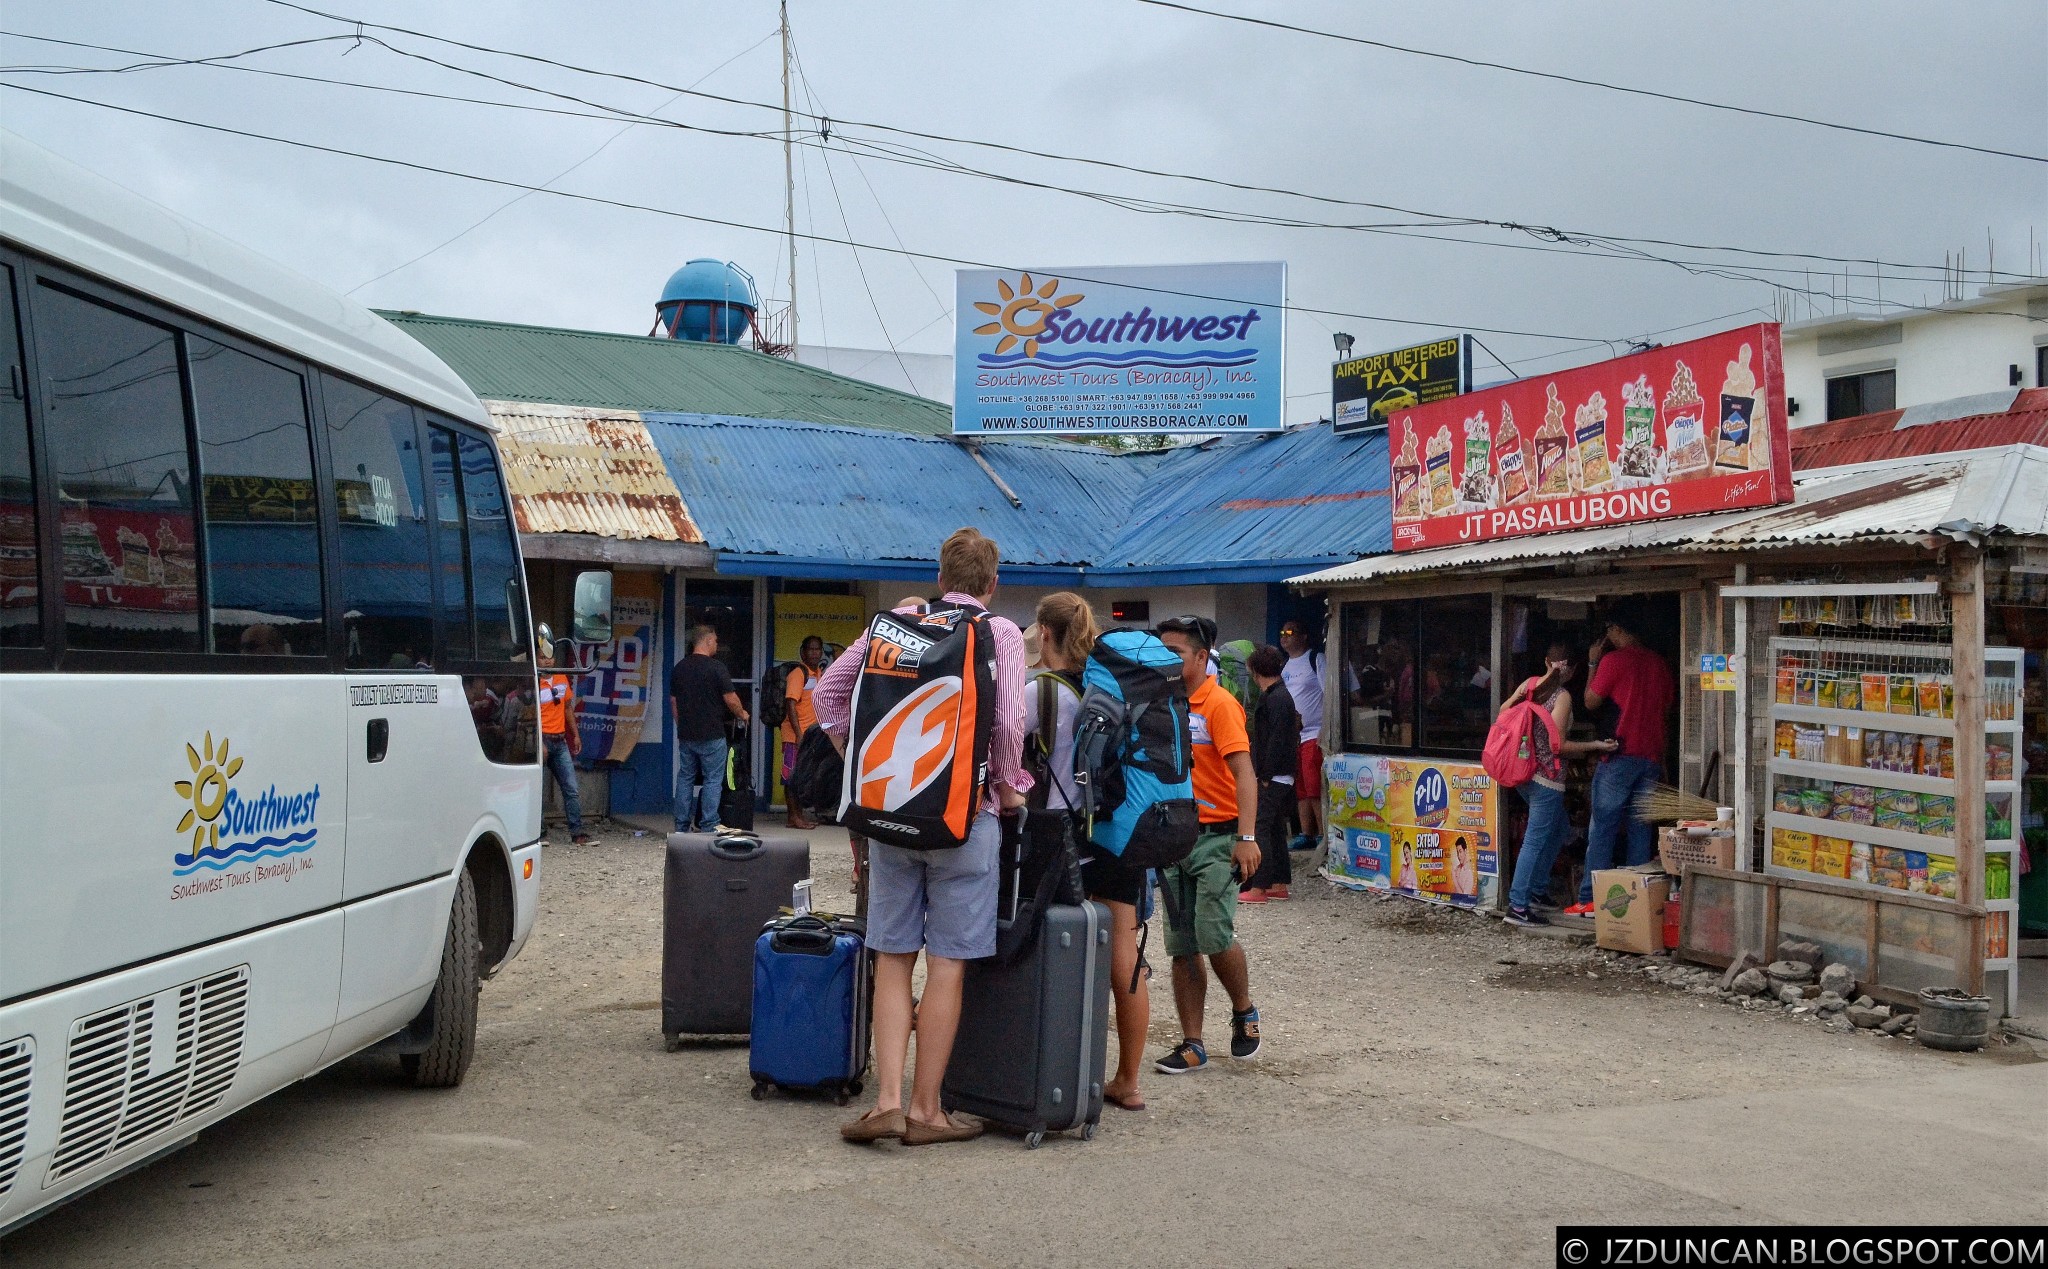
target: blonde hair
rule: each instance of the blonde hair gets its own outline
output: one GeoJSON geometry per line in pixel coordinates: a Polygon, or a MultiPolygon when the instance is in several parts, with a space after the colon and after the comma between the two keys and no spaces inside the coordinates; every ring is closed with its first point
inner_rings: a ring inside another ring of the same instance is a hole
{"type": "Polygon", "coordinates": [[[1074,592],[1051,593],[1040,600],[1036,610],[1036,622],[1041,631],[1044,648],[1056,650],[1070,669],[1083,666],[1101,632],[1090,604],[1074,592]]]}
{"type": "Polygon", "coordinates": [[[943,591],[979,596],[990,594],[995,588],[999,558],[997,544],[971,527],[962,527],[946,539],[939,552],[939,583],[943,591]]]}

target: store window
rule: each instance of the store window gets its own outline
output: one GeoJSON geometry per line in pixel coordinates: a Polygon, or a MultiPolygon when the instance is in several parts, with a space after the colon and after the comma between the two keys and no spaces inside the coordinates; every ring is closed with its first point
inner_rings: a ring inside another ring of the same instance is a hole
{"type": "Polygon", "coordinates": [[[176,335],[171,329],[45,283],[35,298],[35,322],[48,410],[48,441],[60,514],[64,566],[66,637],[71,648],[193,653],[201,650],[191,461],[176,335]]]}
{"type": "Polygon", "coordinates": [[[1896,371],[1888,369],[1858,374],[1836,376],[1827,379],[1827,417],[1829,421],[1896,409],[1896,371]]]}
{"type": "Polygon", "coordinates": [[[1480,753],[1491,720],[1492,597],[1474,595],[1345,605],[1341,611],[1341,641],[1347,665],[1346,747],[1453,755],[1480,753]]]}
{"type": "Polygon", "coordinates": [[[187,336],[188,353],[198,427],[209,582],[208,597],[214,652],[271,656],[321,656],[327,651],[320,562],[318,501],[315,492],[304,382],[298,373],[197,336],[187,336]]]}
{"type": "Polygon", "coordinates": [[[464,488],[464,504],[475,606],[475,622],[478,660],[504,662],[523,656],[526,648],[514,618],[523,604],[517,581],[517,556],[512,519],[490,444],[480,438],[464,435],[458,437],[464,488]]]}
{"type": "Polygon", "coordinates": [[[432,654],[433,632],[430,579],[427,566],[427,509],[414,414],[409,406],[338,378],[324,377],[328,443],[333,467],[342,610],[346,629],[345,664],[352,669],[412,669],[432,654]]]}

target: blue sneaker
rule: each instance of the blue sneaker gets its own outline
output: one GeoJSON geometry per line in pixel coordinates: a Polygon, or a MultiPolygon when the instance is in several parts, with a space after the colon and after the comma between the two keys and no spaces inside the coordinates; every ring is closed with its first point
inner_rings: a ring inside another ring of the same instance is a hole
{"type": "Polygon", "coordinates": [[[1199,1041],[1184,1040],[1171,1053],[1155,1062],[1155,1069],[1162,1074],[1171,1075],[1185,1074],[1202,1069],[1209,1063],[1204,1046],[1199,1041]]]}
{"type": "Polygon", "coordinates": [[[1241,1013],[1232,1012],[1232,1038],[1230,1052],[1233,1057],[1240,1060],[1250,1060],[1257,1056],[1262,1047],[1258,1008],[1254,1007],[1241,1013]]]}
{"type": "Polygon", "coordinates": [[[1306,834],[1301,834],[1291,839],[1288,848],[1290,852],[1302,852],[1315,850],[1317,843],[1315,838],[1306,834]]]}

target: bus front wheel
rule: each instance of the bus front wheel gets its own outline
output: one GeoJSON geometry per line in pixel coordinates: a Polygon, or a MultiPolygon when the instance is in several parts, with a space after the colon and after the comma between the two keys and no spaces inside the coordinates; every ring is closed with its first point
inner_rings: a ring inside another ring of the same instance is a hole
{"type": "Polygon", "coordinates": [[[402,1066],[416,1086],[442,1088],[459,1086],[474,1055],[480,982],[480,946],[476,884],[467,868],[460,873],[437,980],[430,1004],[432,1019],[432,1039],[422,1052],[402,1056],[402,1066]]]}

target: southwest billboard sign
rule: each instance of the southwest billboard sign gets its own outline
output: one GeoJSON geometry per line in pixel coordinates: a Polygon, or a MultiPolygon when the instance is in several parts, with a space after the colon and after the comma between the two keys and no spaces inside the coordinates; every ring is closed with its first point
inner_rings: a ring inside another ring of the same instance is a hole
{"type": "Polygon", "coordinates": [[[1407,550],[1783,503],[1793,495],[1779,326],[1760,324],[1554,374],[1536,376],[1437,403],[1393,411],[1388,422],[1394,549],[1407,550]]]}
{"type": "Polygon", "coordinates": [[[1285,267],[1281,262],[1176,266],[1109,267],[1068,270],[961,270],[957,276],[954,431],[960,434],[1191,432],[1218,433],[1278,430],[1282,427],[1285,267]]]}
{"type": "Polygon", "coordinates": [[[1470,335],[1443,339],[1338,362],[1333,367],[1332,409],[1333,431],[1343,434],[1383,425],[1394,410],[1428,404],[1465,393],[1470,389],[1472,341],[1470,335]]]}

